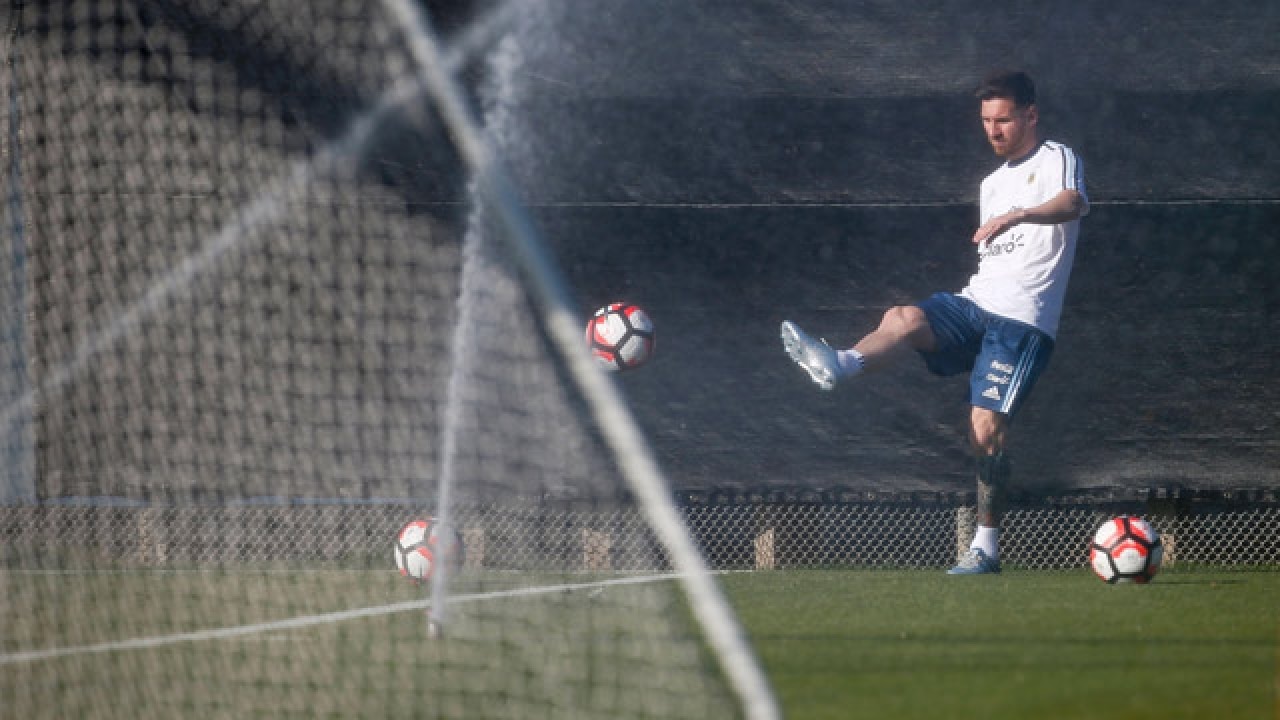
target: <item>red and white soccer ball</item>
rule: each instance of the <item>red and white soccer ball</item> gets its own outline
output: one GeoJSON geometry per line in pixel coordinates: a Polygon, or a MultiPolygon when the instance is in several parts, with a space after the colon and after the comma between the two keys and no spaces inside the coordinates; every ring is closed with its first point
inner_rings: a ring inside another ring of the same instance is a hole
{"type": "Polygon", "coordinates": [[[439,563],[448,562],[451,569],[461,565],[464,551],[461,537],[455,532],[446,540],[435,518],[414,519],[404,525],[397,534],[394,546],[394,561],[401,575],[415,582],[430,580],[439,563]]]}
{"type": "Polygon", "coordinates": [[[1160,570],[1163,554],[1163,545],[1157,532],[1148,522],[1139,517],[1123,515],[1108,520],[1096,531],[1090,550],[1090,563],[1095,574],[1108,584],[1123,583],[1146,583],[1151,581],[1160,570]]]}
{"type": "Polygon", "coordinates": [[[656,338],[654,325],[648,314],[640,307],[631,303],[615,302],[597,310],[589,321],[586,330],[586,339],[591,352],[601,365],[611,371],[625,371],[641,366],[651,358],[654,351],[656,338]]]}

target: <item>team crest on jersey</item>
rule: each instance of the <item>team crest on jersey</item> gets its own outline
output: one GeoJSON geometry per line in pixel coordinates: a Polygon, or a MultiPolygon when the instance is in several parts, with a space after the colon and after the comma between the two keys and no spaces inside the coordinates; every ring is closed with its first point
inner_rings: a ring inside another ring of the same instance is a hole
{"type": "Polygon", "coordinates": [[[1033,172],[1028,175],[1027,184],[1034,184],[1037,175],[1033,172]]]}

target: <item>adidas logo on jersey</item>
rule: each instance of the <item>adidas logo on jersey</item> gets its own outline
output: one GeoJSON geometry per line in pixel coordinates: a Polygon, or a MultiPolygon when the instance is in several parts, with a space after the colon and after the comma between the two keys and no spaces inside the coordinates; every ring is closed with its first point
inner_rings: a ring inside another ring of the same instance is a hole
{"type": "Polygon", "coordinates": [[[982,396],[997,401],[1002,400],[1001,395],[998,387],[993,385],[983,392],[982,396]]]}

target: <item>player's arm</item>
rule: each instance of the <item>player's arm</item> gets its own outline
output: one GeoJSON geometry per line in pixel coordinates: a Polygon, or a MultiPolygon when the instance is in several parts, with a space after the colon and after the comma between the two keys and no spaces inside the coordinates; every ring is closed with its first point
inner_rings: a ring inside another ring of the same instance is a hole
{"type": "Polygon", "coordinates": [[[1050,225],[1065,223],[1077,219],[1088,211],[1088,203],[1083,194],[1074,188],[1065,188],[1046,202],[1031,208],[1018,208],[1004,214],[992,218],[978,228],[973,237],[973,243],[980,244],[1004,232],[1017,225],[1027,223],[1031,224],[1050,225]]]}

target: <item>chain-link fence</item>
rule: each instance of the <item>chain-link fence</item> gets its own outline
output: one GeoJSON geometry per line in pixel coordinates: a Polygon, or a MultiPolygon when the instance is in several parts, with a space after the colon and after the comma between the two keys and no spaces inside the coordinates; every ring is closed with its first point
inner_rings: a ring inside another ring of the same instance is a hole
{"type": "MultiPolygon", "coordinates": [[[[88,505],[9,506],[0,509],[4,561],[11,566],[67,567],[88,564],[163,566],[316,561],[391,566],[391,540],[405,520],[430,513],[426,506],[410,502],[336,503],[181,506],[139,505],[120,506],[88,505]]],[[[967,544],[972,530],[972,507],[963,503],[894,500],[845,502],[740,498],[733,500],[685,497],[681,512],[711,567],[722,569],[765,569],[814,566],[933,567],[948,565],[967,544]]],[[[1042,569],[1084,567],[1091,534],[1107,516],[1124,513],[1144,515],[1159,530],[1166,547],[1166,567],[1187,563],[1229,567],[1280,566],[1280,502],[1152,498],[1148,501],[1060,501],[1016,507],[1004,515],[1001,554],[1006,566],[1042,569]]],[[[457,517],[469,567],[508,570],[652,571],[669,569],[659,545],[635,508],[578,508],[546,500],[518,504],[459,507],[457,517]]]]}

